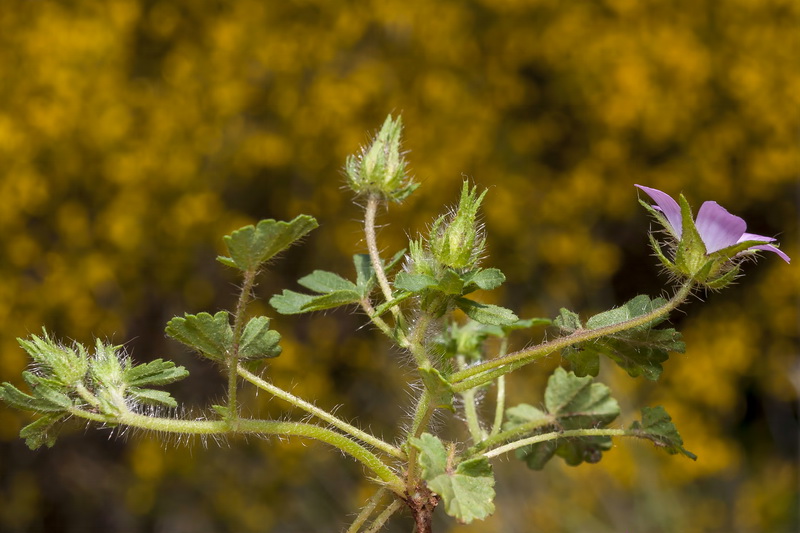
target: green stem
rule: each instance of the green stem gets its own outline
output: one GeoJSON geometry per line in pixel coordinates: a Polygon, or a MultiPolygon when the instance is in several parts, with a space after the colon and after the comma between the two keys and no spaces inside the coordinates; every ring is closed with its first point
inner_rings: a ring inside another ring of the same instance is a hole
{"type": "Polygon", "coordinates": [[[394,513],[398,511],[402,506],[402,500],[396,499],[380,514],[376,518],[369,528],[365,533],[377,533],[394,513]]]}
{"type": "Polygon", "coordinates": [[[684,284],[668,302],[648,313],[638,316],[626,321],[595,329],[582,329],[566,336],[557,338],[539,345],[527,348],[480,364],[457,372],[449,376],[455,392],[459,392],[488,383],[499,377],[559,350],[572,345],[610,335],[629,329],[645,325],[671,312],[688,298],[694,283],[690,280],[684,284]]]}
{"type": "MultiPolygon", "coordinates": [[[[383,266],[383,262],[380,256],[377,244],[377,238],[375,228],[375,221],[380,200],[380,195],[372,194],[367,197],[367,205],[365,209],[364,231],[369,255],[375,275],[386,302],[392,301],[394,296],[383,266]]],[[[403,347],[407,347],[407,343],[403,330],[405,326],[405,320],[398,305],[391,306],[391,312],[394,317],[397,333],[391,337],[398,339],[398,343],[403,347]]]]}
{"type": "Polygon", "coordinates": [[[522,435],[528,434],[533,431],[542,427],[550,425],[555,422],[555,418],[549,415],[538,420],[533,421],[521,424],[510,430],[503,431],[491,436],[479,443],[473,446],[466,451],[465,456],[470,457],[477,454],[486,449],[499,445],[522,435]]]}
{"type": "Polygon", "coordinates": [[[348,529],[346,533],[358,533],[361,527],[371,515],[386,494],[386,487],[382,487],[377,491],[376,491],[359,513],[348,529]]]}
{"type": "Polygon", "coordinates": [[[627,430],[621,429],[576,429],[561,431],[551,432],[512,442],[494,449],[483,454],[486,458],[492,458],[525,446],[558,439],[563,438],[585,437],[606,436],[625,436],[627,435],[636,436],[627,430]]]}
{"type": "MultiPolygon", "coordinates": [[[[485,437],[484,431],[481,427],[477,411],[476,402],[476,389],[470,389],[460,393],[464,406],[464,414],[469,432],[471,436],[473,443],[477,444],[482,441],[485,437]]],[[[466,367],[465,359],[463,355],[457,355],[457,362],[460,368],[466,367]]]]}
{"type": "Polygon", "coordinates": [[[495,411],[495,415],[490,435],[491,436],[497,435],[499,433],[502,426],[502,422],[504,417],[505,403],[505,377],[500,375],[497,379],[497,390],[495,411]]]}
{"type": "Polygon", "coordinates": [[[274,385],[262,379],[240,366],[237,372],[241,377],[255,386],[307,412],[352,436],[392,456],[402,460],[406,457],[402,450],[360,429],[345,422],[334,415],[309,403],[274,385]]]}
{"type": "Polygon", "coordinates": [[[214,435],[247,434],[293,436],[315,439],[329,444],[350,455],[362,463],[381,479],[390,489],[399,495],[404,494],[404,486],[401,480],[386,464],[364,447],[343,435],[337,432],[311,424],[295,422],[286,422],[266,420],[239,419],[234,427],[226,420],[188,420],[145,416],[128,410],[115,417],[109,417],[74,409],[71,413],[84,418],[100,422],[112,423],[152,431],[189,435],[214,435]]]}
{"type": "Polygon", "coordinates": [[[244,280],[237,304],[234,316],[233,335],[234,342],[232,352],[227,360],[228,386],[228,409],[233,420],[238,418],[237,395],[238,384],[237,377],[237,370],[239,363],[240,338],[244,325],[244,317],[246,308],[252,292],[257,271],[255,270],[249,270],[244,273],[244,280]]]}

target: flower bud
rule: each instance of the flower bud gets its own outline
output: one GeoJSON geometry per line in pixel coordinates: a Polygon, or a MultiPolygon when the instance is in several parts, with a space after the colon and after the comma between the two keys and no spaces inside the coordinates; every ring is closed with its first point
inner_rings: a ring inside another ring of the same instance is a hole
{"type": "Polygon", "coordinates": [[[402,201],[416,189],[417,185],[411,181],[407,174],[406,169],[407,164],[400,147],[402,128],[402,120],[399,116],[395,121],[390,114],[386,119],[382,127],[369,146],[362,147],[360,155],[351,155],[347,159],[345,168],[349,187],[358,194],[376,194],[388,199],[398,202],[402,201]]]}
{"type": "Polygon", "coordinates": [[[484,251],[485,239],[479,226],[476,222],[477,213],[486,191],[477,196],[477,187],[470,189],[468,183],[464,181],[459,205],[455,213],[439,217],[434,223],[431,229],[429,241],[431,253],[440,264],[455,269],[469,269],[473,268],[484,251]]]}

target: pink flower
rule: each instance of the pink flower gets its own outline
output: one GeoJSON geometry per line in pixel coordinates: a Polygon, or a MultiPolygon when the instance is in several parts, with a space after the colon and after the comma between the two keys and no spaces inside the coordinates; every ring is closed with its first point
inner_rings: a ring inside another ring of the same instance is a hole
{"type": "MultiPolygon", "coordinates": [[[[753,250],[763,250],[775,253],[788,263],[791,261],[788,255],[772,244],[776,239],[769,237],[745,232],[747,224],[742,218],[730,213],[724,208],[714,201],[706,201],[701,205],[694,222],[698,233],[706,249],[706,253],[710,254],[738,244],[752,241],[754,244],[742,251],[753,250]]],[[[680,242],[683,233],[681,207],[671,196],[657,189],[639,185],[634,185],[651,197],[655,204],[653,208],[663,214],[667,222],[666,229],[680,242]]]]}

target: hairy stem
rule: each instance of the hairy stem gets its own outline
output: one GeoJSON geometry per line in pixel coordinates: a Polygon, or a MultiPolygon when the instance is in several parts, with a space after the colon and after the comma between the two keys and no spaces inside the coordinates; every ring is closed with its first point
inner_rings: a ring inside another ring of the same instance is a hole
{"type": "Polygon", "coordinates": [[[371,496],[366,505],[361,510],[348,529],[346,533],[358,533],[361,527],[372,514],[385,496],[387,489],[382,487],[371,496]]]}
{"type": "Polygon", "coordinates": [[[662,306],[650,312],[620,323],[594,329],[580,329],[569,335],[562,337],[497,358],[486,361],[478,365],[456,372],[450,376],[450,380],[453,385],[453,390],[459,392],[488,383],[499,377],[559,350],[572,345],[610,335],[649,323],[671,312],[687,299],[694,283],[690,280],[680,287],[674,296],[662,306]]]}
{"type": "Polygon", "coordinates": [[[386,486],[399,495],[404,494],[404,485],[398,476],[380,459],[361,445],[339,433],[316,425],[306,423],[248,419],[238,419],[234,425],[224,420],[188,420],[147,416],[127,410],[115,417],[104,416],[72,408],[70,413],[83,418],[152,431],[188,435],[216,435],[249,434],[305,437],[321,441],[333,446],[355,458],[368,468],[384,482],[386,486]]]}
{"type": "Polygon", "coordinates": [[[360,429],[345,422],[334,415],[258,377],[239,365],[238,373],[242,378],[259,388],[309,413],[348,434],[398,459],[405,459],[406,455],[402,450],[360,429]]]}
{"type": "Polygon", "coordinates": [[[484,453],[483,455],[488,458],[492,458],[525,446],[558,439],[561,438],[582,437],[603,436],[639,436],[627,430],[621,429],[576,429],[574,430],[557,431],[539,435],[524,439],[518,440],[484,453]]]}
{"type": "Polygon", "coordinates": [[[505,403],[505,377],[500,375],[497,379],[497,391],[496,398],[495,415],[491,431],[489,436],[494,436],[498,434],[502,426],[502,422],[504,417],[505,403]]]}
{"type": "MultiPolygon", "coordinates": [[[[470,389],[460,393],[464,407],[464,414],[468,430],[472,439],[473,443],[477,444],[483,440],[485,436],[478,417],[476,401],[476,389],[470,389]]],[[[457,361],[460,369],[466,367],[464,355],[457,355],[457,361]]]]}
{"type": "Polygon", "coordinates": [[[396,499],[381,513],[376,518],[370,526],[364,533],[377,533],[394,513],[398,511],[402,506],[402,500],[396,499]]]}
{"type": "Polygon", "coordinates": [[[245,272],[243,283],[235,311],[233,329],[233,337],[234,341],[232,351],[227,361],[228,393],[228,409],[232,418],[234,419],[238,418],[237,395],[238,384],[237,375],[237,370],[239,361],[240,339],[244,324],[244,317],[254,284],[255,278],[257,271],[254,269],[245,272]]]}

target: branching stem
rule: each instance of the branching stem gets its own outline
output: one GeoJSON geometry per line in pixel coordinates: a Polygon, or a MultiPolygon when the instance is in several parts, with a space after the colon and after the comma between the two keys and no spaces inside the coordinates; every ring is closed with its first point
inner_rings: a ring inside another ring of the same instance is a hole
{"type": "Polygon", "coordinates": [[[562,337],[497,358],[486,361],[478,365],[456,372],[450,376],[450,381],[453,385],[453,390],[459,392],[489,383],[498,377],[506,374],[563,348],[613,334],[647,324],[671,312],[687,299],[693,287],[693,282],[690,280],[680,287],[674,296],[662,306],[648,313],[638,316],[626,321],[595,329],[580,329],[569,335],[562,337]]]}
{"type": "Polygon", "coordinates": [[[332,414],[272,384],[253,374],[239,365],[238,373],[242,378],[259,388],[307,412],[352,436],[398,459],[405,459],[405,453],[398,448],[344,421],[332,414]]]}

